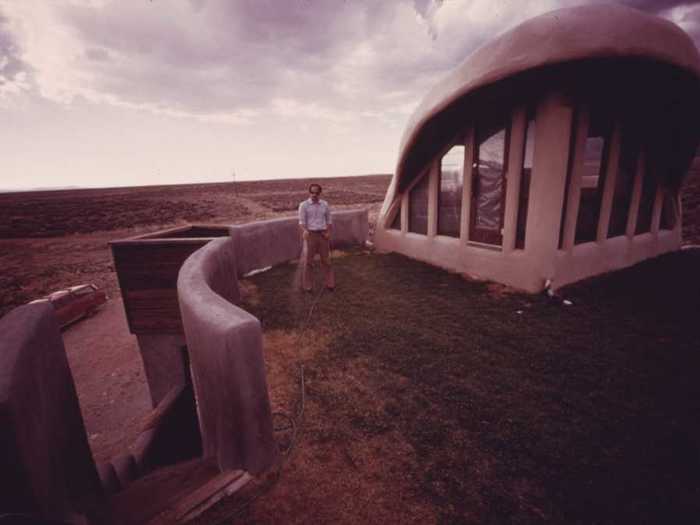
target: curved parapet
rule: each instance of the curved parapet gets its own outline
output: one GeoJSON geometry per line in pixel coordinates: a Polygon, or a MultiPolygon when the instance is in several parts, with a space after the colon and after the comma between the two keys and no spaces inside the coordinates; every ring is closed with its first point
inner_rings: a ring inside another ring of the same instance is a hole
{"type": "MultiPolygon", "coordinates": [[[[234,304],[241,298],[237,278],[253,270],[268,267],[297,258],[301,251],[301,238],[296,217],[231,226],[229,238],[213,240],[190,256],[180,269],[177,288],[196,400],[204,457],[216,457],[221,469],[244,469],[257,475],[273,464],[277,454],[273,434],[262,348],[262,332],[259,320],[234,304]]],[[[333,241],[335,246],[363,245],[367,238],[368,226],[368,210],[351,210],[333,213],[333,241]]]]}
{"type": "Polygon", "coordinates": [[[65,519],[76,514],[92,514],[102,499],[102,491],[88,442],[75,388],[58,325],[51,305],[47,302],[27,305],[16,308],[0,320],[0,444],[0,483],[4,494],[0,500],[0,513],[24,513],[49,519],[65,519]]]}
{"type": "MultiPolygon", "coordinates": [[[[283,218],[232,226],[230,230],[230,235],[234,242],[237,259],[237,269],[239,277],[253,270],[273,266],[299,257],[302,247],[298,220],[294,218],[283,218]]],[[[363,245],[368,235],[368,211],[364,209],[333,212],[333,229],[332,244],[334,248],[341,248],[354,245],[363,245]]]]}
{"type": "Polygon", "coordinates": [[[232,239],[219,239],[212,241],[189,257],[183,265],[178,278],[178,294],[190,361],[190,366],[197,404],[204,457],[216,457],[220,469],[243,469],[255,474],[259,474],[274,463],[277,451],[273,436],[271,415],[262,349],[262,333],[259,320],[234,304],[239,298],[234,247],[232,239]]]}

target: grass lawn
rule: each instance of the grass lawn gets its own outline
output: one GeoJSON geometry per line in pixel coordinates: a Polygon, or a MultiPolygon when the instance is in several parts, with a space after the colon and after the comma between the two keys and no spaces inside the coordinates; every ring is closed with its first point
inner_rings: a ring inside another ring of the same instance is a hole
{"type": "Polygon", "coordinates": [[[297,364],[305,364],[306,398],[301,434],[276,483],[265,490],[239,516],[243,521],[301,523],[697,523],[700,516],[700,303],[700,250],[686,250],[619,272],[579,283],[561,292],[574,303],[568,307],[543,297],[516,293],[496,285],[472,281],[400,256],[357,252],[334,259],[339,289],[321,294],[306,332],[298,329],[315,298],[294,288],[296,265],[283,265],[246,280],[246,308],[263,321],[272,408],[295,414],[299,399],[297,364]]]}

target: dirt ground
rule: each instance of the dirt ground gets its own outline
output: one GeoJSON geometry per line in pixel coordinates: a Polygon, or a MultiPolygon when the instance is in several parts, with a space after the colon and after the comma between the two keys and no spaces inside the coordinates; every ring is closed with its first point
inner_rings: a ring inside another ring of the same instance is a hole
{"type": "MultiPolygon", "coordinates": [[[[293,214],[296,205],[304,196],[309,180],[291,180],[225,184],[94,190],[77,190],[0,195],[0,316],[14,307],[58,289],[85,282],[93,282],[106,289],[111,299],[100,313],[67,329],[64,336],[93,453],[98,463],[125,450],[138,434],[143,417],[150,409],[143,371],[134,338],[126,329],[118,286],[108,245],[109,241],[190,222],[239,223],[293,214]]],[[[348,443],[341,458],[336,455],[332,440],[343,428],[326,428],[319,448],[312,451],[302,448],[295,450],[294,462],[312,461],[306,455],[320,453],[328,474],[316,480],[296,480],[312,494],[291,493],[284,505],[300,505],[312,512],[316,504],[326,510],[318,516],[334,522],[346,499],[368,488],[361,478],[350,479],[332,475],[361,467],[370,479],[395,480],[395,486],[390,497],[377,492],[371,496],[383,506],[373,506],[360,516],[363,522],[396,522],[392,517],[403,516],[408,521],[432,520],[436,516],[427,511],[402,505],[402,491],[413,487],[411,478],[405,478],[402,463],[415,460],[416,451],[406,447],[397,440],[371,439],[348,443]],[[373,461],[375,457],[391,457],[391,470],[373,461]],[[319,498],[336,499],[338,510],[322,505],[319,498]]],[[[375,217],[390,179],[387,175],[323,180],[324,195],[336,208],[368,206],[375,217]]],[[[700,162],[696,158],[693,175],[687,181],[683,199],[684,215],[684,243],[700,245],[700,162]]],[[[266,333],[266,351],[288,353],[291,339],[297,335],[280,330],[266,333]]],[[[293,399],[296,392],[294,383],[271,385],[273,395],[280,399],[293,399]]],[[[341,371],[355,388],[361,390],[367,378],[364,369],[341,371]]],[[[357,424],[375,425],[371,414],[365,414],[357,424]]],[[[479,467],[488,471],[492,466],[485,464],[479,467]]],[[[269,520],[270,516],[259,516],[262,521],[269,520]]]]}
{"type": "Polygon", "coordinates": [[[129,333],[121,298],[113,298],[94,315],[66,328],[63,333],[64,344],[75,383],[94,459],[98,464],[127,451],[126,447],[135,440],[146,416],[151,410],[151,401],[135,336],[129,333]]]}

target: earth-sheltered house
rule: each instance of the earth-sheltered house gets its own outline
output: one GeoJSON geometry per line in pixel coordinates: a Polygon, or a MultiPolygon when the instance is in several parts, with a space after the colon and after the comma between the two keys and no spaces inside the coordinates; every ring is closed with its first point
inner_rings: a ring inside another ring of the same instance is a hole
{"type": "Polygon", "coordinates": [[[533,293],[542,290],[549,280],[555,288],[597,274],[621,268],[681,247],[681,215],[679,189],[698,145],[700,127],[700,57],[694,43],[681,29],[666,20],[620,5],[595,5],[554,11],[531,19],[480,47],[427,95],[411,118],[402,139],[398,163],[377,224],[375,242],[381,251],[394,251],[457,272],[504,283],[533,293]]]}

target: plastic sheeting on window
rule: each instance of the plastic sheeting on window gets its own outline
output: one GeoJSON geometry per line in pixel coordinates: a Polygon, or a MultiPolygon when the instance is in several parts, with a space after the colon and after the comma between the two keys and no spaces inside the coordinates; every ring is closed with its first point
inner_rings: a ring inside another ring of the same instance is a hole
{"type": "Polygon", "coordinates": [[[501,216],[501,209],[503,188],[502,177],[502,168],[495,168],[479,163],[479,185],[477,199],[477,203],[476,226],[481,229],[493,230],[496,231],[500,230],[501,216]]]}
{"type": "Polygon", "coordinates": [[[475,227],[479,229],[500,232],[502,212],[503,190],[503,179],[506,131],[502,129],[483,141],[479,146],[479,153],[476,202],[475,227]]]}

